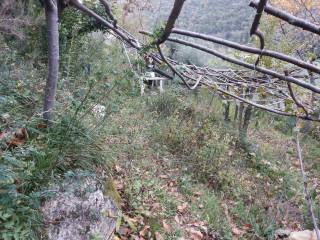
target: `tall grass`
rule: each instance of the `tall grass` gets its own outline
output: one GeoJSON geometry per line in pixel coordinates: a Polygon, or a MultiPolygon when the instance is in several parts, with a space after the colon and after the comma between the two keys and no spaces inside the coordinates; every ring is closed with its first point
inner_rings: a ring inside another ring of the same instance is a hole
{"type": "MultiPolygon", "coordinates": [[[[19,55],[19,51],[8,48],[8,54],[0,60],[1,81],[0,88],[0,132],[7,131],[14,133],[18,129],[24,128],[28,133],[28,137],[23,144],[17,147],[9,147],[5,138],[0,138],[0,239],[44,239],[44,234],[40,209],[42,202],[51,197],[54,193],[47,190],[49,185],[58,183],[66,173],[81,169],[96,174],[98,168],[108,172],[110,164],[110,155],[105,151],[103,134],[109,114],[114,111],[122,94],[129,94],[132,89],[129,83],[130,71],[113,72],[125,65],[122,58],[118,57],[121,48],[117,44],[107,49],[101,38],[94,36],[88,36],[86,40],[76,54],[70,54],[69,63],[69,69],[65,69],[58,84],[57,101],[54,121],[50,128],[45,127],[42,120],[42,94],[46,72],[40,70],[33,65],[33,60],[29,63],[24,56],[19,55]],[[98,104],[105,106],[104,118],[97,116],[92,109],[98,104]],[[86,62],[91,64],[91,72],[80,71],[86,62]],[[79,62],[83,62],[82,66],[79,62]]],[[[75,51],[71,47],[69,52],[75,51]]],[[[78,42],[73,46],[79,46],[78,42]]]]}

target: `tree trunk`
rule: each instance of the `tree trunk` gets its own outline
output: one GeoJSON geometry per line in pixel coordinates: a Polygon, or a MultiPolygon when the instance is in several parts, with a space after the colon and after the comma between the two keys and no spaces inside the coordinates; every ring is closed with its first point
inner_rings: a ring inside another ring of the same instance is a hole
{"type": "Polygon", "coordinates": [[[252,105],[248,105],[248,106],[245,111],[243,122],[243,126],[242,130],[246,137],[247,135],[248,129],[252,113],[253,106],[252,105]]]}
{"type": "Polygon", "coordinates": [[[224,120],[226,121],[230,121],[230,116],[229,118],[230,112],[230,102],[228,101],[225,105],[224,120]]]}
{"type": "Polygon", "coordinates": [[[236,101],[235,106],[234,118],[234,122],[236,122],[238,118],[238,116],[239,107],[236,101]]]}
{"type": "Polygon", "coordinates": [[[242,102],[240,102],[238,113],[238,128],[240,133],[242,129],[242,121],[243,117],[244,103],[242,102]]]}
{"type": "Polygon", "coordinates": [[[45,90],[43,113],[43,117],[45,121],[50,122],[53,117],[53,110],[55,102],[56,90],[58,78],[59,70],[59,46],[58,11],[58,0],[45,0],[45,7],[46,19],[48,30],[48,73],[46,85],[45,90]]]}
{"type": "MultiPolygon", "coordinates": [[[[311,100],[310,104],[312,109],[315,109],[315,113],[314,113],[317,118],[319,118],[320,112],[319,114],[319,109],[320,108],[316,107],[316,93],[312,92],[311,91],[312,97],[311,95],[311,100]]],[[[316,77],[314,73],[310,71],[309,72],[310,83],[315,86],[316,86],[316,77]]]]}
{"type": "MultiPolygon", "coordinates": [[[[319,118],[319,108],[315,105],[316,103],[316,93],[312,92],[311,93],[310,105],[312,109],[316,109],[315,110],[313,113],[313,115],[317,118],[319,118]]],[[[310,132],[312,128],[313,123],[310,121],[305,121],[303,124],[303,129],[302,127],[301,132],[306,133],[304,134],[310,133],[310,132]]],[[[308,73],[310,82],[312,85],[316,86],[316,77],[313,72],[309,71],[308,73]]]]}

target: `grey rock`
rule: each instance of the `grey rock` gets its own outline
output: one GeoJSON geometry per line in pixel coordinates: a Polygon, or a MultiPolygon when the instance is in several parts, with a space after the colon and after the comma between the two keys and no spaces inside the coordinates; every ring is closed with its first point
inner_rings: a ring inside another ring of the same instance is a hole
{"type": "Polygon", "coordinates": [[[289,237],[289,236],[291,232],[290,230],[286,229],[278,229],[275,231],[275,235],[279,240],[279,238],[282,239],[289,237]]]}
{"type": "Polygon", "coordinates": [[[42,210],[49,240],[83,240],[96,239],[107,240],[112,239],[114,230],[115,229],[118,211],[112,200],[103,194],[102,184],[100,184],[98,180],[91,177],[80,177],[76,175],[65,179],[62,184],[53,186],[51,190],[52,191],[56,192],[55,196],[46,202],[42,208],[42,210]]]}

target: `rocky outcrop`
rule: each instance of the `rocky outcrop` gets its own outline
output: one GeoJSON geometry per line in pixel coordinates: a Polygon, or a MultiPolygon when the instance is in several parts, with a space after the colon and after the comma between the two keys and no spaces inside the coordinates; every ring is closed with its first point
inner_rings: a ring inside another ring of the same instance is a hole
{"type": "Polygon", "coordinates": [[[46,202],[42,208],[47,231],[48,238],[51,240],[79,240],[100,239],[107,240],[112,239],[116,223],[118,212],[117,208],[113,202],[109,197],[104,195],[103,185],[96,179],[92,177],[85,177],[78,173],[65,179],[62,184],[56,185],[50,190],[56,192],[55,196],[46,202]]]}

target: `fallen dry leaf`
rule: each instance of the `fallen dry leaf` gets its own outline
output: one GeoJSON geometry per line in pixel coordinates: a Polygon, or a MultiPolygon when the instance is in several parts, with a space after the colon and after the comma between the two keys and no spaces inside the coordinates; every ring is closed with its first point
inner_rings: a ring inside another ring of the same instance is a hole
{"type": "Polygon", "coordinates": [[[235,226],[233,226],[232,229],[232,233],[237,236],[242,236],[245,232],[241,230],[235,226]]]}
{"type": "Polygon", "coordinates": [[[173,187],[175,185],[175,181],[170,181],[168,184],[169,187],[173,187]]]}
{"type": "Polygon", "coordinates": [[[200,192],[195,192],[192,194],[196,197],[202,196],[204,194],[200,192]]]}
{"type": "Polygon", "coordinates": [[[44,129],[48,128],[48,125],[44,123],[40,123],[35,127],[38,129],[44,129]]]}
{"type": "Polygon", "coordinates": [[[244,224],[242,227],[243,230],[246,231],[251,230],[252,229],[252,225],[250,224],[244,224]]]}
{"type": "Polygon", "coordinates": [[[181,221],[178,215],[177,214],[174,218],[175,221],[179,224],[181,224],[181,221]]]}
{"type": "Polygon", "coordinates": [[[0,141],[2,140],[6,141],[6,144],[10,147],[16,147],[24,144],[28,138],[28,133],[26,129],[24,128],[19,128],[14,131],[12,131],[9,129],[6,130],[2,132],[0,132],[0,141]]]}
{"type": "Polygon", "coordinates": [[[6,138],[9,134],[9,132],[7,131],[3,131],[5,132],[0,132],[0,141],[6,138]]]}
{"type": "Polygon", "coordinates": [[[155,204],[154,202],[151,206],[151,210],[153,211],[161,208],[161,207],[160,203],[155,202],[155,204]]]}
{"type": "Polygon", "coordinates": [[[184,202],[186,203],[183,203],[181,206],[180,204],[177,208],[179,213],[180,212],[182,214],[186,212],[188,207],[188,203],[184,202]]]}
{"type": "Polygon", "coordinates": [[[127,227],[121,226],[119,230],[117,232],[121,237],[122,239],[122,236],[129,236],[131,232],[131,229],[127,227]]]}
{"type": "Polygon", "coordinates": [[[150,226],[146,225],[139,233],[140,237],[144,237],[149,230],[150,230],[150,226]]]}
{"type": "Polygon", "coordinates": [[[187,231],[190,235],[190,238],[193,240],[201,240],[205,237],[203,235],[200,231],[193,229],[187,229],[187,231]]]}
{"type": "Polygon", "coordinates": [[[198,227],[206,225],[207,224],[203,221],[195,221],[197,222],[193,222],[189,224],[191,226],[198,227]]]}
{"type": "Polygon", "coordinates": [[[160,175],[159,177],[162,179],[167,179],[170,178],[166,175],[160,175]]]}
{"type": "Polygon", "coordinates": [[[114,165],[114,168],[115,172],[119,173],[122,172],[122,168],[118,165],[114,165]]]}
{"type": "Polygon", "coordinates": [[[158,240],[163,240],[163,239],[162,235],[158,232],[156,232],[155,235],[155,239],[158,240]]]}
{"type": "Polygon", "coordinates": [[[172,231],[172,229],[170,225],[165,222],[167,221],[163,220],[162,223],[164,229],[166,233],[171,233],[172,231]]]}

